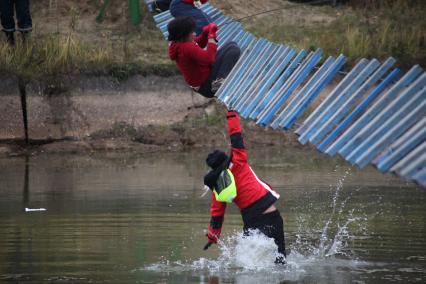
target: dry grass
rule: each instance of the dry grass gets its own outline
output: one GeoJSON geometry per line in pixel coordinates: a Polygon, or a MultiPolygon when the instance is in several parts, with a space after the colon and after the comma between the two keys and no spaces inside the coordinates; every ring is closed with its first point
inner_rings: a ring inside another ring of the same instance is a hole
{"type": "Polygon", "coordinates": [[[92,47],[83,43],[76,37],[72,33],[65,37],[52,35],[45,36],[36,40],[30,40],[24,43],[18,41],[17,45],[13,48],[4,43],[0,45],[0,72],[5,72],[29,79],[45,76],[68,73],[72,73],[87,70],[100,70],[105,68],[113,62],[112,57],[112,50],[109,48],[104,48],[92,47]]]}
{"type": "MultiPolygon", "coordinates": [[[[166,42],[154,24],[151,16],[142,3],[142,22],[137,28],[128,24],[126,12],[127,1],[113,1],[103,24],[97,24],[95,20],[101,1],[90,0],[60,1],[57,14],[52,14],[47,7],[49,0],[34,1],[32,6],[35,30],[30,41],[25,45],[19,42],[16,48],[12,49],[0,39],[0,71],[31,79],[40,79],[47,75],[65,74],[78,72],[105,73],[112,75],[119,79],[125,79],[134,73],[168,75],[177,74],[175,64],[168,59],[166,42]]],[[[232,1],[212,0],[213,4],[225,10],[230,16],[239,17],[276,7],[285,6],[283,11],[263,15],[244,22],[245,26],[260,37],[265,37],[273,41],[288,44],[297,48],[313,49],[319,47],[323,48],[326,54],[337,55],[342,52],[353,62],[361,57],[375,57],[381,59],[390,56],[397,58],[400,65],[408,67],[417,63],[426,66],[426,8],[425,1],[405,0],[358,0],[337,8],[329,6],[311,6],[291,3],[279,0],[268,0],[262,3],[254,1],[244,5],[245,1],[238,0],[232,1]]]]}
{"type": "Polygon", "coordinates": [[[364,1],[362,6],[358,1],[356,5],[347,5],[335,8],[329,6],[296,8],[291,5],[288,10],[273,16],[274,21],[270,21],[271,17],[265,17],[254,19],[246,24],[249,29],[258,35],[266,37],[276,42],[283,42],[298,48],[310,49],[320,47],[328,54],[337,55],[341,53],[347,55],[352,62],[362,57],[382,59],[391,56],[395,57],[401,66],[406,67],[419,63],[426,66],[426,18],[426,2],[418,1],[394,0],[396,1],[364,1]],[[294,16],[289,18],[290,13],[294,16]]]}
{"type": "Polygon", "coordinates": [[[167,75],[176,74],[176,69],[173,62],[168,59],[167,50],[167,44],[155,26],[151,16],[144,10],[143,20],[140,26],[136,27],[130,25],[123,13],[126,14],[127,1],[112,1],[108,16],[102,24],[95,23],[95,17],[101,2],[80,0],[71,2],[58,2],[57,15],[52,15],[48,8],[48,2],[43,0],[32,5],[34,27],[34,31],[30,39],[24,45],[18,36],[17,45],[13,48],[9,47],[0,34],[0,73],[5,73],[29,79],[40,79],[46,76],[75,73],[109,74],[120,80],[124,80],[133,74],[150,74],[167,75]]]}

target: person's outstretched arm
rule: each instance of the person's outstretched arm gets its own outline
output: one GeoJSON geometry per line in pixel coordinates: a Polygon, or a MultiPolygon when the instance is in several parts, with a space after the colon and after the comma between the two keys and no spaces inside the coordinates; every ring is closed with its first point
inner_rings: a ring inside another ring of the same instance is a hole
{"type": "Polygon", "coordinates": [[[226,118],[227,118],[228,129],[228,133],[230,137],[231,143],[231,154],[233,166],[241,166],[247,163],[247,154],[246,150],[244,146],[244,142],[242,134],[242,130],[238,113],[232,110],[227,112],[226,118]]]}
{"type": "Polygon", "coordinates": [[[207,248],[214,243],[218,243],[217,242],[220,237],[221,231],[224,219],[224,216],[226,208],[226,203],[217,201],[214,193],[212,193],[212,197],[210,213],[211,217],[209,227],[208,225],[208,230],[207,235],[208,241],[204,248],[204,250],[209,249],[207,248]]]}

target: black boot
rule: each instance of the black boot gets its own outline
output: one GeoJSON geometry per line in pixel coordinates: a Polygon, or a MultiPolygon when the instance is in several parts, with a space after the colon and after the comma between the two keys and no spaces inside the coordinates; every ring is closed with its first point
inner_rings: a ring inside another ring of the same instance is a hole
{"type": "Polygon", "coordinates": [[[5,32],[7,39],[7,43],[8,41],[9,45],[13,46],[15,45],[15,41],[14,32],[5,32]]]}
{"type": "Polygon", "coordinates": [[[26,44],[30,39],[31,32],[29,31],[22,31],[21,34],[23,44],[26,44]]]}

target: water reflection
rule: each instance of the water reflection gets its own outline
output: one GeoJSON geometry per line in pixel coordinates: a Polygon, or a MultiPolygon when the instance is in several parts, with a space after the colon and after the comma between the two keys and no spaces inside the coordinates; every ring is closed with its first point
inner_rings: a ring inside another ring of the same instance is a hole
{"type": "MultiPolygon", "coordinates": [[[[258,174],[274,186],[282,197],[277,205],[285,220],[287,241],[291,247],[293,263],[283,271],[246,271],[232,265],[213,270],[223,253],[217,246],[206,252],[201,251],[205,242],[204,231],[208,221],[209,198],[200,199],[202,177],[207,169],[204,164],[205,152],[141,155],[119,153],[88,156],[70,155],[45,155],[0,159],[0,225],[2,237],[0,241],[0,281],[99,283],[107,282],[174,283],[278,283],[284,280],[321,283],[358,281],[387,283],[391,280],[413,281],[426,279],[424,264],[426,252],[426,209],[424,192],[394,177],[381,175],[374,170],[359,171],[338,160],[327,160],[315,153],[300,152],[293,149],[277,151],[259,150],[252,153],[252,164],[258,174]],[[327,252],[332,250],[336,235],[345,226],[350,238],[344,238],[342,249],[331,257],[326,257],[327,252]],[[25,213],[24,207],[45,207],[49,211],[25,213]],[[337,191],[339,180],[346,175],[341,190],[337,191]],[[322,254],[316,251],[323,243],[326,252],[322,254]],[[157,265],[159,269],[144,269],[157,265]],[[355,221],[347,224],[352,217],[355,221]]],[[[241,231],[242,221],[237,209],[229,207],[226,217],[223,237],[232,236],[241,231]]]]}
{"type": "Polygon", "coordinates": [[[25,163],[24,176],[23,195],[23,208],[27,208],[29,203],[29,193],[30,195],[29,188],[29,156],[25,156],[25,163]]]}

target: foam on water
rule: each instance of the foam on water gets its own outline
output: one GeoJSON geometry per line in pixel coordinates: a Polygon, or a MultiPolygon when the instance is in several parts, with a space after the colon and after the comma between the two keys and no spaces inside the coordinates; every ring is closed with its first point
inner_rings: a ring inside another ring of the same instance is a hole
{"type": "Polygon", "coordinates": [[[146,266],[143,270],[162,272],[197,272],[219,275],[225,278],[234,275],[237,283],[258,283],[262,281],[269,283],[277,283],[284,280],[297,281],[305,272],[315,276],[315,271],[339,267],[352,268],[365,264],[346,251],[347,243],[354,238],[349,229],[349,225],[355,222],[362,225],[362,218],[352,216],[355,210],[344,211],[347,200],[340,201],[339,197],[345,178],[350,174],[349,169],[332,189],[331,211],[318,237],[318,231],[306,226],[304,220],[300,220],[296,240],[289,246],[290,252],[286,259],[286,265],[273,264],[277,256],[277,247],[273,240],[255,230],[250,236],[244,236],[241,232],[237,232],[219,241],[220,256],[216,259],[202,258],[195,260],[186,260],[172,262],[165,260],[146,266]]]}

